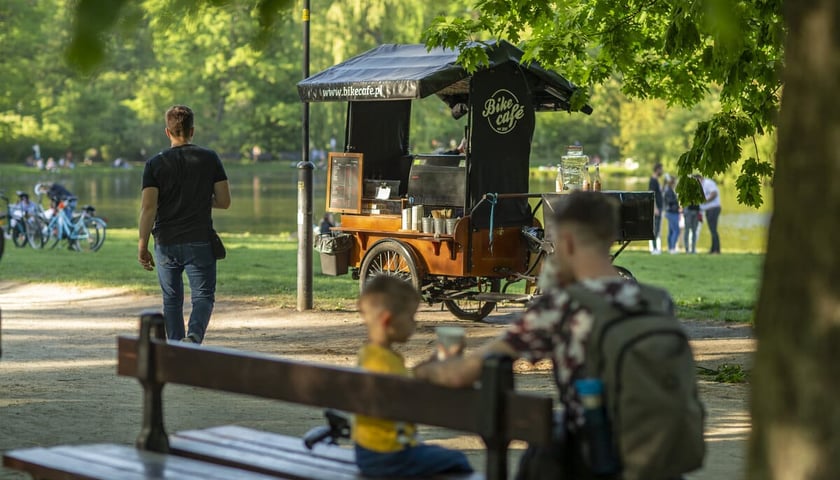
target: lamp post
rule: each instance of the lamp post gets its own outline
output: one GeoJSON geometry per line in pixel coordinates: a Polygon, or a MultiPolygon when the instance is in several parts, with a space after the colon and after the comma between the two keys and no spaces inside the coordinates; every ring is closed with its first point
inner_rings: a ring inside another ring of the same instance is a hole
{"type": "MultiPolygon", "coordinates": [[[[297,217],[298,235],[297,284],[297,311],[311,310],[313,306],[312,277],[313,220],[312,203],[312,182],[314,165],[310,162],[309,153],[309,103],[304,100],[302,118],[302,161],[298,163],[298,210],[297,217]]],[[[303,79],[309,78],[310,12],[310,0],[303,0],[302,18],[303,28],[303,79]]]]}

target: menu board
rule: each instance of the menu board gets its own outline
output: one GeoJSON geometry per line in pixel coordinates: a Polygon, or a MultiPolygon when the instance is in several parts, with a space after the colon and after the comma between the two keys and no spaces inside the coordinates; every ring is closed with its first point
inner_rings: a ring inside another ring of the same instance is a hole
{"type": "Polygon", "coordinates": [[[342,153],[330,152],[328,160],[326,210],[330,212],[343,213],[361,213],[362,206],[363,158],[362,153],[342,153]]]}

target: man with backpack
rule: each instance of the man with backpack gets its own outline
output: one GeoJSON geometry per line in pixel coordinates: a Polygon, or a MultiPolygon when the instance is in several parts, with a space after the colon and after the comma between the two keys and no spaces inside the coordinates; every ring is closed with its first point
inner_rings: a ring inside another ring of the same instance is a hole
{"type": "Polygon", "coordinates": [[[686,334],[675,317],[673,301],[666,291],[620,278],[613,267],[609,253],[619,228],[618,206],[614,200],[598,192],[572,192],[550,206],[553,211],[547,222],[555,250],[543,265],[544,292],[502,336],[467,356],[440,362],[430,362],[415,368],[416,377],[452,387],[469,386],[479,378],[483,360],[488,355],[499,354],[531,360],[551,359],[564,413],[556,426],[555,445],[529,448],[520,464],[519,479],[567,479],[678,480],[683,473],[700,468],[704,454],[703,409],[697,395],[695,368],[686,334]],[[593,408],[604,412],[607,420],[600,427],[590,420],[593,408]],[[599,386],[592,403],[592,384],[599,386]]]}

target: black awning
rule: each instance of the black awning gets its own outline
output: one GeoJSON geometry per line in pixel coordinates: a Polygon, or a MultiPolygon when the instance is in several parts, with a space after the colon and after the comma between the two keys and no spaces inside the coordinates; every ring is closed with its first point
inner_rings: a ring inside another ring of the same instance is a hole
{"type": "MultiPolygon", "coordinates": [[[[404,45],[389,44],[380,46],[320,72],[297,84],[300,100],[309,102],[336,101],[410,100],[423,98],[433,94],[449,97],[469,93],[469,82],[464,80],[470,77],[467,71],[457,63],[458,52],[439,48],[429,51],[425,45],[419,44],[404,45]]],[[[481,69],[493,68],[508,63],[516,63],[529,77],[533,95],[533,103],[536,110],[570,110],[569,99],[577,87],[557,73],[543,68],[534,62],[521,64],[523,52],[507,41],[485,43],[490,63],[481,69]]],[[[592,109],[587,105],[581,110],[585,113],[591,113],[592,109]]]]}

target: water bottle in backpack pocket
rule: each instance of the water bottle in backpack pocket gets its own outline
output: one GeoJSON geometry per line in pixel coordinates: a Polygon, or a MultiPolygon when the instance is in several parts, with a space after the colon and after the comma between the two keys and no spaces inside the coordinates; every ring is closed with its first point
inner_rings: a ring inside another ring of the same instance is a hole
{"type": "Polygon", "coordinates": [[[584,423],[581,433],[582,443],[581,448],[583,457],[592,473],[600,476],[616,474],[621,469],[614,442],[611,423],[607,413],[604,401],[604,386],[600,379],[594,378],[587,378],[574,381],[575,390],[583,405],[584,423]]]}

